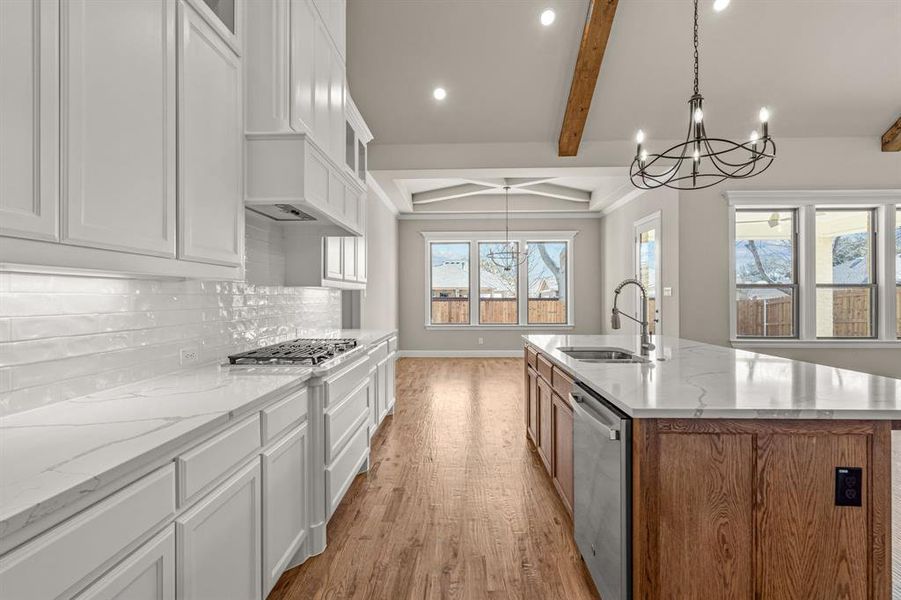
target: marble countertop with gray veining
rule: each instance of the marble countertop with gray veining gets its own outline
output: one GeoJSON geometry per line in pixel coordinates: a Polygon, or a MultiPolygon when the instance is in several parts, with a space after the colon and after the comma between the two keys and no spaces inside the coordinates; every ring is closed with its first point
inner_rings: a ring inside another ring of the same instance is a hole
{"type": "Polygon", "coordinates": [[[657,347],[650,355],[651,362],[644,364],[589,363],[576,360],[557,349],[563,347],[614,347],[638,353],[638,336],[612,335],[524,335],[523,339],[577,379],[603,396],[632,418],[741,418],[764,419],[855,419],[878,420],[901,419],[901,380],[681,339],[656,336],[653,340],[657,347]]]}
{"type": "MultiPolygon", "coordinates": [[[[138,469],[228,423],[244,416],[301,386],[312,376],[322,375],[358,358],[362,359],[368,346],[382,341],[397,332],[391,330],[317,330],[318,337],[353,337],[359,340],[358,349],[325,367],[208,365],[180,371],[128,385],[6,416],[0,418],[0,540],[79,500],[83,496],[114,483],[138,469]]],[[[313,337],[305,330],[301,335],[313,337]]]]}

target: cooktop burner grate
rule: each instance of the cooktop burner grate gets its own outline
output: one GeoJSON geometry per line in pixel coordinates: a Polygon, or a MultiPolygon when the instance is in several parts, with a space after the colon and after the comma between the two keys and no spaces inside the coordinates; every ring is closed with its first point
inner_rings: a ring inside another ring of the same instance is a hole
{"type": "Polygon", "coordinates": [[[315,366],[350,350],[357,346],[357,340],[349,338],[325,338],[321,339],[298,339],[256,349],[233,355],[228,356],[230,364],[255,364],[259,365],[270,364],[283,365],[287,364],[315,366]]]}

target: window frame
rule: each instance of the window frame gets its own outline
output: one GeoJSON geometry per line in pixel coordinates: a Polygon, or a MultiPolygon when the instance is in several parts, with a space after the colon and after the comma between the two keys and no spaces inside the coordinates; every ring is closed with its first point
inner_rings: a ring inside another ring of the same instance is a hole
{"type": "MultiPolygon", "coordinates": [[[[431,263],[432,255],[432,246],[436,244],[451,244],[464,245],[461,242],[426,241],[426,254],[427,280],[428,284],[427,295],[427,321],[432,322],[432,311],[433,293],[434,287],[432,279],[432,267],[431,263]]],[[[472,321],[472,249],[471,244],[468,250],[469,260],[469,278],[467,290],[468,291],[467,300],[469,304],[468,322],[464,323],[441,323],[443,327],[457,328],[471,325],[472,321]]]]}
{"type": "MultiPolygon", "coordinates": [[[[870,336],[816,336],[818,340],[870,340],[877,339],[879,326],[879,288],[878,284],[879,262],[877,255],[878,245],[878,218],[877,209],[872,207],[844,207],[814,206],[814,217],[819,212],[868,212],[870,245],[869,260],[869,284],[822,284],[817,281],[814,274],[813,293],[817,296],[820,289],[829,289],[834,290],[867,288],[870,292],[870,336]]],[[[813,234],[815,244],[816,232],[815,227],[813,234]]],[[[817,260],[814,254],[814,262],[817,260]]]]}
{"type": "Polygon", "coordinates": [[[885,190],[797,190],[775,191],[727,191],[722,194],[727,201],[729,252],[729,289],[730,341],[733,347],[764,348],[834,347],[839,348],[901,347],[901,339],[896,331],[895,241],[894,234],[887,235],[882,232],[894,232],[897,211],[901,206],[901,190],[889,189],[885,190]],[[797,338],[761,338],[739,337],[736,330],[735,211],[749,209],[776,210],[797,210],[798,238],[796,256],[798,273],[797,338]],[[817,208],[826,209],[874,210],[874,237],[873,266],[875,273],[874,337],[870,338],[817,338],[816,333],[816,273],[815,269],[816,213],[817,208]]]}
{"type": "Polygon", "coordinates": [[[766,207],[736,208],[730,211],[732,222],[730,245],[730,268],[732,275],[732,312],[736,312],[737,291],[741,289],[773,289],[777,290],[792,289],[792,336],[771,336],[773,337],[739,335],[737,331],[737,314],[733,314],[733,338],[737,340],[773,340],[777,341],[796,340],[800,338],[800,273],[799,248],[800,236],[799,220],[800,212],[797,208],[781,209],[776,209],[766,207]],[[735,265],[735,216],[736,212],[754,212],[764,214],[776,212],[790,212],[792,216],[792,271],[791,283],[783,284],[741,284],[736,282],[735,265]]]}
{"type": "Polygon", "coordinates": [[[424,239],[425,266],[425,328],[429,330],[450,330],[471,329],[494,330],[564,330],[574,328],[575,305],[573,275],[575,262],[574,257],[575,246],[574,242],[578,231],[549,231],[545,230],[523,231],[509,231],[509,240],[518,242],[521,249],[529,242],[561,242],[567,244],[566,291],[566,322],[558,324],[528,324],[528,293],[527,262],[520,266],[517,275],[517,324],[481,324],[480,319],[480,301],[481,297],[480,278],[479,243],[504,242],[506,233],[502,230],[489,230],[487,231],[461,231],[457,232],[437,231],[424,231],[420,232],[424,239]],[[431,267],[431,248],[433,243],[468,243],[470,260],[470,318],[468,324],[432,324],[431,319],[431,296],[432,292],[431,267]]]}
{"type": "MultiPolygon", "coordinates": [[[[478,286],[478,325],[499,325],[503,326],[518,325],[520,321],[520,315],[521,305],[520,298],[521,290],[520,273],[521,269],[517,268],[515,276],[516,280],[515,289],[516,287],[516,312],[517,320],[516,324],[496,323],[483,323],[481,319],[481,303],[483,299],[481,294],[482,282],[481,253],[482,245],[497,245],[498,241],[482,240],[473,242],[475,254],[478,259],[478,272],[477,276],[478,286]]],[[[515,240],[510,240],[516,242],[518,250],[522,248],[522,242],[515,240]]]]}

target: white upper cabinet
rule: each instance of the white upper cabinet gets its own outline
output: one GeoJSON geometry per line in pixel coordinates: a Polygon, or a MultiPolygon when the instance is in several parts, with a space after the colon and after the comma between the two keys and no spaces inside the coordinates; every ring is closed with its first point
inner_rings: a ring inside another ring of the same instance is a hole
{"type": "Polygon", "coordinates": [[[294,57],[308,57],[304,60],[290,60],[290,125],[292,130],[301,133],[310,133],[314,132],[316,80],[315,62],[317,22],[315,10],[309,0],[290,0],[290,55],[294,57]]]}
{"type": "Polygon", "coordinates": [[[241,70],[240,60],[231,49],[199,14],[180,1],[178,30],[179,132],[178,140],[179,172],[179,257],[188,260],[229,265],[241,264],[243,251],[243,225],[242,150],[243,136],[241,70]]]}
{"type": "Polygon", "coordinates": [[[175,256],[176,204],[176,152],[175,21],[175,0],[143,0],[139,2],[111,2],[99,0],[67,0],[61,3],[61,92],[63,241],[74,244],[162,256],[175,256]]]}
{"type": "Polygon", "coordinates": [[[343,62],[346,56],[346,0],[312,0],[316,7],[340,56],[343,62]]]}
{"type": "Polygon", "coordinates": [[[59,7],[58,1],[4,0],[0,2],[0,234],[38,239],[56,240],[58,236],[58,191],[59,98],[58,29],[59,7]]]}

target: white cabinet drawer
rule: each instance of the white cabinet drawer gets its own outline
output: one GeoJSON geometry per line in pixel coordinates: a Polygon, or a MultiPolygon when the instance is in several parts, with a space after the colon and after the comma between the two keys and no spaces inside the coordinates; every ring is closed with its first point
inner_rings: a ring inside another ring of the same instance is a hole
{"type": "Polygon", "coordinates": [[[369,414],[368,394],[369,378],[367,377],[345,400],[338,404],[330,407],[325,413],[325,438],[326,464],[332,462],[360,426],[368,420],[369,414]]]}
{"type": "Polygon", "coordinates": [[[368,378],[370,366],[367,355],[364,358],[350,367],[336,374],[325,379],[324,384],[327,396],[327,401],[329,406],[336,404],[342,400],[362,382],[368,378]]]}
{"type": "Polygon", "coordinates": [[[187,504],[206,488],[251,454],[259,449],[261,444],[260,429],[260,417],[258,413],[178,457],[176,461],[178,469],[179,507],[187,504]]]}
{"type": "Polygon", "coordinates": [[[368,428],[364,426],[359,428],[350,441],[332,465],[328,466],[325,471],[326,489],[326,496],[328,503],[328,518],[332,515],[342,499],[369,453],[368,438],[368,428]]]}
{"type": "Polygon", "coordinates": [[[266,444],[275,439],[292,426],[306,418],[308,410],[308,389],[304,389],[294,394],[261,411],[262,442],[266,444]]]}
{"type": "Polygon", "coordinates": [[[172,517],[175,512],[175,475],[173,465],[168,465],[148,475],[72,518],[13,552],[0,559],[0,589],[2,597],[19,600],[45,600],[76,591],[72,587],[97,571],[102,566],[150,531],[172,517]]]}

